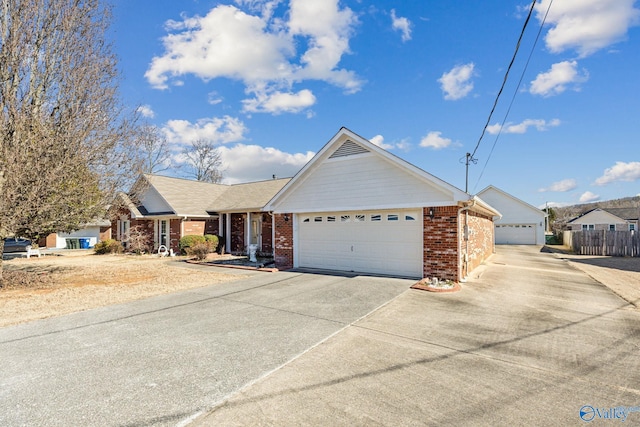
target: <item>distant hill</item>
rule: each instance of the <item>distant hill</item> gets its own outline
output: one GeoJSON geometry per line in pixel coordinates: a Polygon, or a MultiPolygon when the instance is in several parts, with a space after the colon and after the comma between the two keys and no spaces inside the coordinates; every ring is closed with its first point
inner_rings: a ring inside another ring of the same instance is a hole
{"type": "Polygon", "coordinates": [[[604,209],[613,208],[640,208],[640,196],[635,196],[605,201],[601,201],[582,204],[578,204],[564,207],[557,207],[553,208],[555,215],[555,220],[552,225],[552,230],[557,230],[562,229],[565,224],[572,219],[590,210],[598,208],[604,209]]]}

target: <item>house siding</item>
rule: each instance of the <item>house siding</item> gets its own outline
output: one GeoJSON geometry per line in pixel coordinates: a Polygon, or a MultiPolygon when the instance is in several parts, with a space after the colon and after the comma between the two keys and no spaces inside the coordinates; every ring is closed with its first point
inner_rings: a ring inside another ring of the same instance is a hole
{"type": "Polygon", "coordinates": [[[293,258],[294,254],[293,239],[293,227],[294,219],[292,214],[275,214],[274,216],[275,228],[274,257],[274,261],[277,268],[281,270],[287,270],[293,268],[293,258]],[[285,215],[288,217],[288,221],[284,220],[285,215]]]}
{"type": "Polygon", "coordinates": [[[452,195],[448,194],[408,173],[399,173],[398,167],[372,154],[362,154],[327,160],[323,163],[281,203],[281,208],[295,212],[318,212],[360,210],[422,206],[425,200],[433,201],[434,205],[452,203],[452,195]]]}

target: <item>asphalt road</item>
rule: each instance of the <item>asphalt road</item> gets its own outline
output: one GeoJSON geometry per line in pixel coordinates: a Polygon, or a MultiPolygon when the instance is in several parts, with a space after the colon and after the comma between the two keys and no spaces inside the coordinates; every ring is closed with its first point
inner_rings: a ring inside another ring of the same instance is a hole
{"type": "Polygon", "coordinates": [[[408,289],[414,281],[393,278],[353,277],[281,272],[257,274],[248,279],[40,321],[0,329],[0,426],[169,426],[184,425],[231,393],[264,376],[408,289]]]}

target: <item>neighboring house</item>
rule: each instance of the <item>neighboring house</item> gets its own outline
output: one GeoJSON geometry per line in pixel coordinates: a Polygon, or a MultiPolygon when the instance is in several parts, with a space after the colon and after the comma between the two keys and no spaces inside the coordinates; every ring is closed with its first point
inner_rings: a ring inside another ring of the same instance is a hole
{"type": "Polygon", "coordinates": [[[301,267],[418,277],[434,277],[458,281],[463,279],[494,252],[494,217],[499,217],[500,213],[478,197],[474,197],[389,153],[343,127],[275,196],[263,210],[274,212],[275,221],[275,261],[279,268],[301,267]]]}
{"type": "Polygon", "coordinates": [[[83,247],[87,248],[91,248],[97,243],[111,238],[111,223],[107,220],[98,220],[94,222],[86,224],[79,230],[68,233],[61,232],[49,234],[46,238],[41,238],[38,243],[40,247],[45,247],[51,249],[78,249],[83,247]]]}
{"type": "Polygon", "coordinates": [[[545,226],[547,214],[543,211],[494,186],[490,185],[477,194],[483,200],[495,208],[502,214],[502,218],[495,221],[495,244],[528,245],[545,245],[545,226]]]}
{"type": "Polygon", "coordinates": [[[132,193],[137,194],[135,204],[128,195],[121,194],[124,207],[120,207],[112,223],[114,237],[126,245],[131,228],[137,227],[145,233],[153,244],[154,250],[163,245],[178,252],[180,238],[187,235],[197,235],[212,234],[224,237],[225,251],[232,253],[244,253],[248,244],[257,244],[259,253],[273,255],[272,219],[269,213],[261,210],[271,197],[287,183],[289,179],[279,179],[243,184],[229,185],[208,183],[148,174],[141,176],[133,187],[132,193]]]}
{"type": "Polygon", "coordinates": [[[632,231],[638,230],[639,208],[595,208],[584,213],[568,222],[567,226],[571,231],[586,230],[632,231]]]}

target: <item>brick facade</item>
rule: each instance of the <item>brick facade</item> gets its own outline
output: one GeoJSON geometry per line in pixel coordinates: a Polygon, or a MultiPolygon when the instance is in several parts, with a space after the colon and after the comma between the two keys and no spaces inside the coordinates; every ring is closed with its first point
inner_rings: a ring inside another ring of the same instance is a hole
{"type": "Polygon", "coordinates": [[[238,213],[232,213],[230,216],[231,231],[230,242],[230,252],[239,254],[245,252],[245,227],[246,214],[238,213]]]}
{"type": "Polygon", "coordinates": [[[262,214],[262,230],[261,228],[262,244],[260,250],[260,254],[269,256],[273,255],[273,235],[272,216],[266,213],[262,214]]]}
{"type": "Polygon", "coordinates": [[[467,277],[466,276],[494,253],[494,235],[495,231],[494,224],[491,218],[479,214],[475,212],[469,212],[465,211],[461,213],[460,224],[460,232],[461,252],[462,256],[461,263],[461,278],[467,277]],[[468,228],[468,240],[465,240],[464,229],[465,220],[467,222],[468,228]],[[465,260],[464,254],[468,254],[465,260]]]}
{"type": "Polygon", "coordinates": [[[459,280],[458,267],[459,258],[458,235],[458,206],[447,206],[445,207],[423,208],[423,277],[437,277],[438,279],[459,280]],[[433,208],[433,220],[431,217],[429,210],[433,208]]]}
{"type": "Polygon", "coordinates": [[[274,214],[275,230],[274,259],[277,269],[285,270],[293,268],[293,223],[294,219],[292,214],[274,214]],[[287,220],[284,219],[286,215],[287,220]]]}

